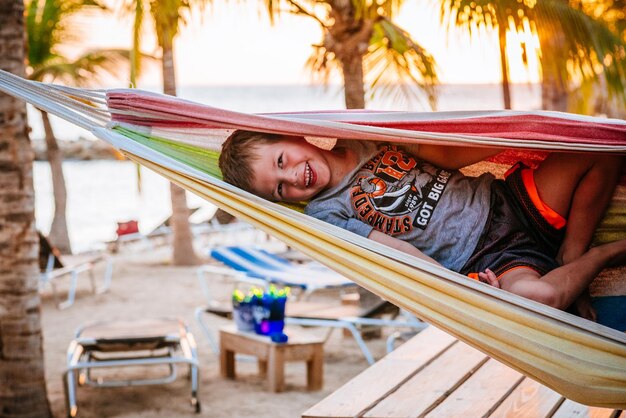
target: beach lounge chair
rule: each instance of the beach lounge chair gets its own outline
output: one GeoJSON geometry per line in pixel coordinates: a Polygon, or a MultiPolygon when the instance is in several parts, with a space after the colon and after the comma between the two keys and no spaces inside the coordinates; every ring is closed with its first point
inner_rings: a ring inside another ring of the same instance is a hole
{"type": "Polygon", "coordinates": [[[80,257],[80,261],[69,263],[62,259],[60,253],[49,241],[44,235],[38,232],[40,243],[39,261],[40,267],[40,273],[39,288],[42,289],[49,285],[52,289],[53,295],[59,309],[64,309],[74,304],[77,287],[78,278],[81,273],[88,272],[93,292],[97,294],[107,291],[110,286],[111,282],[113,266],[111,258],[105,253],[94,255],[87,255],[80,257]],[[70,276],[70,284],[67,297],[64,301],[59,302],[56,287],[56,283],[60,278],[70,276]],[[99,263],[105,263],[103,280],[100,286],[96,285],[94,273],[94,268],[99,263]]]}
{"type": "Polygon", "coordinates": [[[357,288],[354,283],[330,269],[318,263],[294,264],[283,258],[258,247],[246,246],[226,246],[212,249],[210,253],[211,257],[236,270],[242,272],[249,278],[264,280],[268,283],[302,289],[305,296],[309,296],[313,292],[324,289],[341,288],[357,288]]]}
{"type": "MultiPolygon", "coordinates": [[[[302,286],[308,295],[314,290],[335,288],[342,289],[355,284],[324,267],[310,267],[292,264],[278,256],[256,248],[240,247],[215,248],[211,253],[214,258],[221,261],[232,269],[222,268],[214,266],[203,266],[198,269],[198,278],[208,306],[195,309],[196,318],[208,339],[215,353],[219,353],[218,343],[214,331],[203,318],[204,314],[213,314],[229,318],[233,307],[228,297],[217,298],[210,292],[206,280],[215,280],[218,276],[222,279],[230,277],[232,290],[237,282],[246,282],[258,285],[273,283],[288,286],[302,286]],[[323,279],[328,272],[331,278],[323,279]]],[[[361,334],[359,327],[383,327],[406,328],[418,331],[424,329],[427,325],[412,315],[402,312],[397,319],[376,318],[375,316],[395,307],[388,302],[366,307],[354,304],[342,304],[340,299],[333,303],[325,301],[320,302],[300,299],[288,302],[286,309],[286,323],[295,325],[325,327],[330,329],[340,328],[350,332],[369,364],[374,364],[374,359],[361,334]]]]}
{"type": "Polygon", "coordinates": [[[191,383],[191,403],[196,412],[200,412],[200,404],[198,399],[199,365],[195,340],[184,321],[174,318],[146,319],[135,321],[111,321],[95,323],[78,329],[67,350],[67,367],[64,377],[65,391],[69,418],[77,415],[77,395],[76,390],[78,385],[89,385],[95,387],[110,387],[163,384],[173,382],[177,377],[176,364],[188,365],[191,383]],[[168,366],[170,374],[146,378],[135,377],[115,379],[108,372],[104,377],[101,371],[97,377],[91,376],[95,369],[112,368],[119,368],[131,366],[163,366],[168,366]]]}

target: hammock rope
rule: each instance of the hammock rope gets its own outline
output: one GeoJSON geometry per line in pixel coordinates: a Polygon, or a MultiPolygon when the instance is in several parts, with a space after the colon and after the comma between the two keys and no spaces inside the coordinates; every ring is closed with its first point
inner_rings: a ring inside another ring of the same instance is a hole
{"type": "Polygon", "coordinates": [[[316,259],[356,282],[502,362],[578,402],[605,407],[626,409],[626,336],[619,332],[500,290],[469,280],[458,274],[415,258],[235,188],[221,180],[216,164],[221,139],[233,128],[251,129],[277,133],[401,142],[435,142],[461,146],[469,144],[528,149],[626,153],[626,122],[545,112],[447,112],[439,114],[412,114],[401,112],[336,112],[248,115],[208,107],[175,98],[131,90],[91,91],[34,83],[0,71],[0,89],[91,131],[96,136],[112,144],[128,157],[316,259]],[[412,131],[432,123],[439,129],[455,123],[468,125],[485,120],[488,129],[477,133],[412,131]],[[497,131],[507,119],[513,127],[531,121],[532,135],[519,134],[532,139],[523,141],[512,129],[511,139],[497,131]]]}

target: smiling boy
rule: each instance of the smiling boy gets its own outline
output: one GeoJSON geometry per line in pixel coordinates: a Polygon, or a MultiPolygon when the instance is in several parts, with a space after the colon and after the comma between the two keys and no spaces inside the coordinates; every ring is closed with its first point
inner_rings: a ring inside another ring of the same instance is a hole
{"type": "MultiPolygon", "coordinates": [[[[394,248],[531,299],[562,309],[567,308],[605,266],[626,261],[626,240],[588,250],[592,235],[609,201],[621,170],[622,158],[609,155],[577,155],[552,153],[534,170],[518,165],[512,168],[505,182],[487,174],[476,177],[465,177],[458,169],[493,155],[500,150],[484,148],[459,148],[431,145],[412,145],[404,148],[389,144],[378,144],[368,141],[340,141],[333,150],[325,150],[308,143],[301,137],[291,137],[247,131],[235,131],[224,144],[219,164],[226,181],[272,201],[308,202],[305,213],[394,248]]],[[[587,311],[584,316],[593,317],[593,312],[587,311]]]]}

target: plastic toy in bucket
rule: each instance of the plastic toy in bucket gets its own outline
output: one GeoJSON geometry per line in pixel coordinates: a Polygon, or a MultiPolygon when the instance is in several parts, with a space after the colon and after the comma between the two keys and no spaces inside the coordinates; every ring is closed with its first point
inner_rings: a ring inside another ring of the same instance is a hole
{"type": "Polygon", "coordinates": [[[277,290],[274,286],[270,286],[270,290],[264,292],[257,288],[253,292],[252,302],[253,306],[252,310],[254,322],[255,333],[263,335],[282,334],[284,327],[285,311],[285,307],[289,291],[288,288],[277,290]]]}

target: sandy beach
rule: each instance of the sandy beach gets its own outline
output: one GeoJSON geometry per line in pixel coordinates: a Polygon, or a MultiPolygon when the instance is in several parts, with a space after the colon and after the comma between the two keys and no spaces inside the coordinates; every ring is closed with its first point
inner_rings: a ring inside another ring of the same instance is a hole
{"type": "MultiPolygon", "coordinates": [[[[49,289],[42,293],[42,314],[47,387],[54,417],[66,417],[62,378],[66,363],[66,351],[77,327],[86,323],[109,319],[132,319],[156,317],[178,317],[187,322],[197,341],[201,366],[199,396],[202,406],[202,414],[195,414],[190,404],[190,388],[186,368],[178,368],[181,373],[174,383],[163,385],[114,388],[93,388],[86,386],[78,387],[78,411],[79,417],[271,417],[296,417],[366,368],[368,364],[353,340],[342,335],[340,331],[334,331],[324,346],[324,385],[321,391],[309,392],[306,388],[305,362],[288,363],[286,369],[286,391],[278,394],[267,392],[266,381],[259,376],[255,362],[237,362],[237,380],[225,380],[219,374],[219,357],[211,351],[209,343],[194,318],[194,308],[205,303],[197,278],[195,267],[175,267],[170,264],[170,246],[153,247],[125,248],[113,256],[114,268],[112,284],[109,292],[93,295],[87,275],[80,280],[76,302],[67,309],[59,310],[49,289]]],[[[376,359],[384,356],[384,338],[367,341],[376,359]]],[[[114,373],[117,377],[130,373],[142,372],[149,376],[164,373],[164,368],[149,370],[137,370],[114,373]]],[[[228,320],[215,318],[214,327],[229,324],[228,320]]],[[[96,278],[100,279],[103,272],[103,264],[96,268],[96,278]]],[[[67,280],[61,282],[60,293],[67,289],[67,280]]],[[[323,336],[326,331],[318,330],[323,336]]]]}

